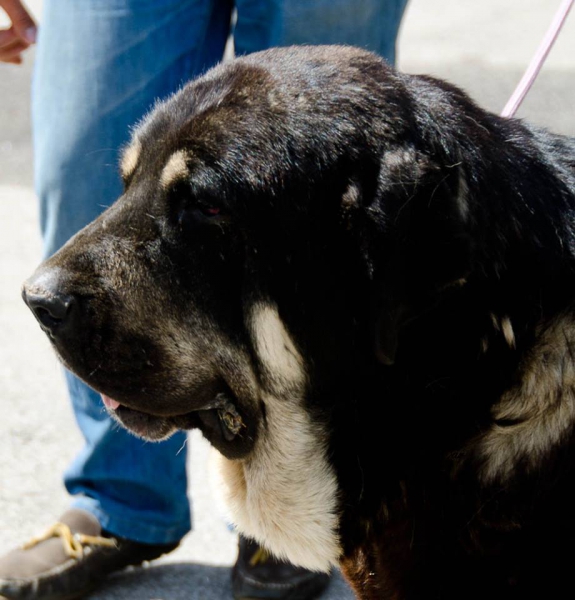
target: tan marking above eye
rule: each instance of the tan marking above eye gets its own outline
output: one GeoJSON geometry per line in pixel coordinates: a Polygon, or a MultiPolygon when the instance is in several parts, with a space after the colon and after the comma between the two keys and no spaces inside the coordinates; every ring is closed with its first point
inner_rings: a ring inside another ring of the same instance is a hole
{"type": "Polygon", "coordinates": [[[171,155],[171,156],[165,165],[160,176],[160,183],[165,189],[176,180],[186,178],[189,174],[189,170],[186,161],[186,155],[184,151],[180,150],[171,155]]]}
{"type": "Polygon", "coordinates": [[[129,178],[134,172],[138,163],[141,151],[141,143],[138,139],[134,139],[130,145],[123,151],[120,163],[121,176],[125,179],[129,178]]]}

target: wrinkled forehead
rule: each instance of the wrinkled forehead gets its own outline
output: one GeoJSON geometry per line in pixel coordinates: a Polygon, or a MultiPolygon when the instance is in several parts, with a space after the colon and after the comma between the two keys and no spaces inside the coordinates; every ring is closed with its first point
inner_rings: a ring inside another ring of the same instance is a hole
{"type": "Polygon", "coordinates": [[[166,101],[159,103],[134,131],[131,142],[126,146],[121,159],[121,172],[126,181],[139,172],[141,176],[152,177],[165,187],[201,167],[212,170],[234,186],[245,184],[251,189],[284,185],[297,172],[311,173],[318,179],[332,168],[370,133],[369,125],[373,110],[370,88],[355,70],[335,68],[323,55],[308,64],[303,59],[308,52],[315,56],[311,48],[296,61],[288,60],[280,50],[266,57],[238,59],[226,65],[219,66],[185,87],[166,101]],[[349,85],[349,77],[355,84],[349,85]]]}

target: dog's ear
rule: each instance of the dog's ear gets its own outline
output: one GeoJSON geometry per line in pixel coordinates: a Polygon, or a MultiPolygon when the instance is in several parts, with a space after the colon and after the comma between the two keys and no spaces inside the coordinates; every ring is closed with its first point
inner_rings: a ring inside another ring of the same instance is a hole
{"type": "Polygon", "coordinates": [[[354,204],[361,217],[357,240],[372,283],[372,307],[375,349],[378,359],[387,366],[394,363],[403,326],[431,308],[449,291],[464,283],[471,269],[472,247],[469,226],[468,188],[461,164],[440,166],[432,159],[413,150],[401,149],[384,156],[375,179],[360,177],[350,185],[343,198],[343,206],[354,204]]]}

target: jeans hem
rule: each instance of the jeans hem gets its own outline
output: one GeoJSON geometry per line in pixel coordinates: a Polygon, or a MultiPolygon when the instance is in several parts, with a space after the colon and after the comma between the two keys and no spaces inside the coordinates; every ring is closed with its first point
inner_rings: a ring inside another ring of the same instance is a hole
{"type": "Polygon", "coordinates": [[[149,544],[169,544],[179,542],[191,529],[191,519],[173,526],[158,525],[131,518],[127,518],[108,514],[100,508],[96,500],[88,497],[76,497],[72,502],[71,506],[89,512],[98,520],[102,528],[113,535],[139,542],[149,544]]]}

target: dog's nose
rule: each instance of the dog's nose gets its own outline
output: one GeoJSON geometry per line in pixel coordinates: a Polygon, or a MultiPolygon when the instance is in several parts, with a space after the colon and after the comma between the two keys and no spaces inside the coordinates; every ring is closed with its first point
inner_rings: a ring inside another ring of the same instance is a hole
{"type": "Polygon", "coordinates": [[[25,283],[23,287],[22,294],[24,301],[32,311],[42,326],[47,329],[54,335],[64,330],[69,323],[75,310],[76,300],[74,296],[64,293],[57,288],[58,282],[57,277],[49,277],[43,276],[37,280],[33,279],[25,283]]]}

